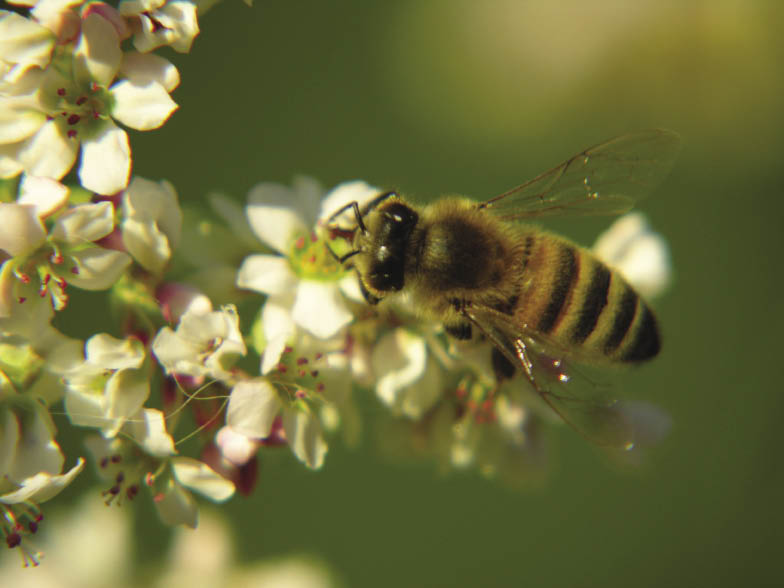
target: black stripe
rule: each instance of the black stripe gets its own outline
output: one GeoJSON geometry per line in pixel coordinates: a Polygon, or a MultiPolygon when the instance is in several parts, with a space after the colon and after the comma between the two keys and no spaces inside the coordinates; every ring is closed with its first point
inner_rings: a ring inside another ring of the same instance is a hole
{"type": "Polygon", "coordinates": [[[588,284],[584,299],[580,309],[578,321],[571,338],[574,343],[579,344],[585,341],[594,330],[598,322],[599,317],[602,311],[607,304],[611,278],[611,273],[603,263],[597,263],[592,274],[590,283],[588,284]]]}
{"type": "Polygon", "coordinates": [[[529,235],[525,238],[521,269],[525,270],[529,260],[532,250],[534,242],[534,238],[533,235],[529,235]]]}
{"type": "Polygon", "coordinates": [[[660,339],[656,321],[652,313],[646,305],[642,303],[642,310],[632,345],[624,352],[621,358],[623,361],[636,362],[647,360],[657,355],[660,349],[660,339]]]}
{"type": "Polygon", "coordinates": [[[559,244],[562,254],[558,269],[556,273],[549,301],[538,323],[538,329],[544,333],[549,333],[554,327],[566,300],[573,283],[577,275],[578,264],[577,256],[572,246],[559,244]]]}
{"type": "Polygon", "coordinates": [[[612,328],[604,346],[605,353],[610,353],[620,345],[628,331],[633,321],[638,300],[637,294],[628,285],[624,284],[625,291],[622,295],[615,314],[612,328]]]}

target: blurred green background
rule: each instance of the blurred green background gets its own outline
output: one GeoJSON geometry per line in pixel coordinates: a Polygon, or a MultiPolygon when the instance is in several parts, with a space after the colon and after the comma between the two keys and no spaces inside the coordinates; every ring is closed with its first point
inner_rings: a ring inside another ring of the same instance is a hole
{"type": "MultiPolygon", "coordinates": [[[[666,342],[660,358],[628,379],[636,396],[657,402],[673,415],[674,431],[639,473],[620,472],[565,426],[555,431],[552,475],[542,487],[520,492],[471,473],[441,475],[433,463],[394,463],[380,457],[371,428],[357,451],[332,443],[323,471],[311,473],[287,454],[265,461],[256,493],[250,499],[236,498],[223,509],[235,528],[241,561],[293,553],[312,553],[328,563],[348,586],[662,586],[780,585],[784,530],[782,436],[782,263],[784,245],[784,74],[782,70],[784,7],[780,2],[623,0],[540,2],[504,0],[280,2],[256,0],[252,9],[237,1],[221,3],[200,20],[202,32],[189,55],[171,54],[183,77],[174,97],[182,107],[160,131],[131,134],[135,174],[172,180],[183,200],[196,201],[215,188],[241,198],[257,180],[289,182],[294,174],[307,173],[329,186],[355,177],[423,200],[450,192],[488,198],[557,164],[580,149],[616,135],[643,128],[666,127],[682,133],[685,148],[670,179],[641,207],[670,243],[677,280],[657,306],[666,342]]],[[[142,506],[140,557],[148,562],[158,554],[167,536],[148,507],[142,506]]],[[[587,245],[609,224],[608,219],[576,219],[547,225],[587,245]]],[[[367,399],[366,413],[380,412],[374,397],[367,399]]]]}

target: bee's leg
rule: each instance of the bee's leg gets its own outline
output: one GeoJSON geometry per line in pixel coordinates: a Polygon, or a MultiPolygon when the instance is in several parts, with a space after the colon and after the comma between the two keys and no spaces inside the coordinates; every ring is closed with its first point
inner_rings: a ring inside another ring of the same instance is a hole
{"type": "Polygon", "coordinates": [[[516,372],[516,367],[498,348],[494,346],[491,353],[491,361],[496,380],[499,384],[505,380],[512,379],[516,372]]]}
{"type": "MultiPolygon", "coordinates": [[[[468,320],[462,320],[454,322],[446,323],[443,325],[446,333],[458,340],[468,340],[472,338],[472,331],[471,322],[468,320]]],[[[457,298],[449,299],[449,303],[456,313],[465,317],[465,310],[467,302],[457,298]]]]}
{"type": "Polygon", "coordinates": [[[461,322],[454,324],[445,324],[444,327],[446,333],[458,340],[469,340],[472,336],[472,329],[470,323],[461,322]]]}
{"type": "Polygon", "coordinates": [[[383,193],[378,196],[364,205],[361,211],[361,216],[363,217],[376,208],[380,203],[389,198],[393,196],[397,196],[397,193],[394,191],[390,191],[383,193]]]}

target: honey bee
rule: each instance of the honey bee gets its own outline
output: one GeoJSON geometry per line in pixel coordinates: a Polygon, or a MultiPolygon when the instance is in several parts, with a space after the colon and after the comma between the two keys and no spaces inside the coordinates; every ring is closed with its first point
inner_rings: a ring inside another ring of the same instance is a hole
{"type": "Polygon", "coordinates": [[[460,340],[478,335],[493,343],[493,363],[500,379],[519,371],[535,390],[566,422],[596,444],[629,449],[640,438],[639,416],[604,395],[600,386],[589,386],[585,393],[568,386],[574,375],[566,370],[567,364],[606,365],[638,364],[657,356],[661,346],[659,330],[652,309],[618,272],[610,268],[587,250],[562,237],[518,221],[571,213],[590,215],[623,213],[645,196],[669,173],[681,143],[673,131],[654,129],[621,136],[582,151],[551,170],[482,203],[462,197],[446,197],[426,206],[414,206],[394,192],[384,192],[361,207],[353,201],[332,214],[327,225],[334,235],[350,240],[352,250],[336,259],[358,273],[359,286],[367,302],[374,305],[392,293],[407,292],[422,317],[441,322],[447,333],[460,340]],[[336,218],[352,211],[355,224],[349,228],[337,227],[336,218]]]}

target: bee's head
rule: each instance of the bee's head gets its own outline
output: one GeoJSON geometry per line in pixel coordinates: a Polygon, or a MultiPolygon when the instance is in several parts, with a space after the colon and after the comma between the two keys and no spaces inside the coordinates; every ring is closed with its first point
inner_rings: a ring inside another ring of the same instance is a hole
{"type": "Polygon", "coordinates": [[[384,203],[376,209],[368,220],[368,230],[359,236],[359,249],[367,254],[364,273],[360,268],[361,275],[366,286],[381,293],[402,290],[404,282],[406,255],[410,236],[419,219],[418,213],[408,205],[398,199],[384,203]]]}

